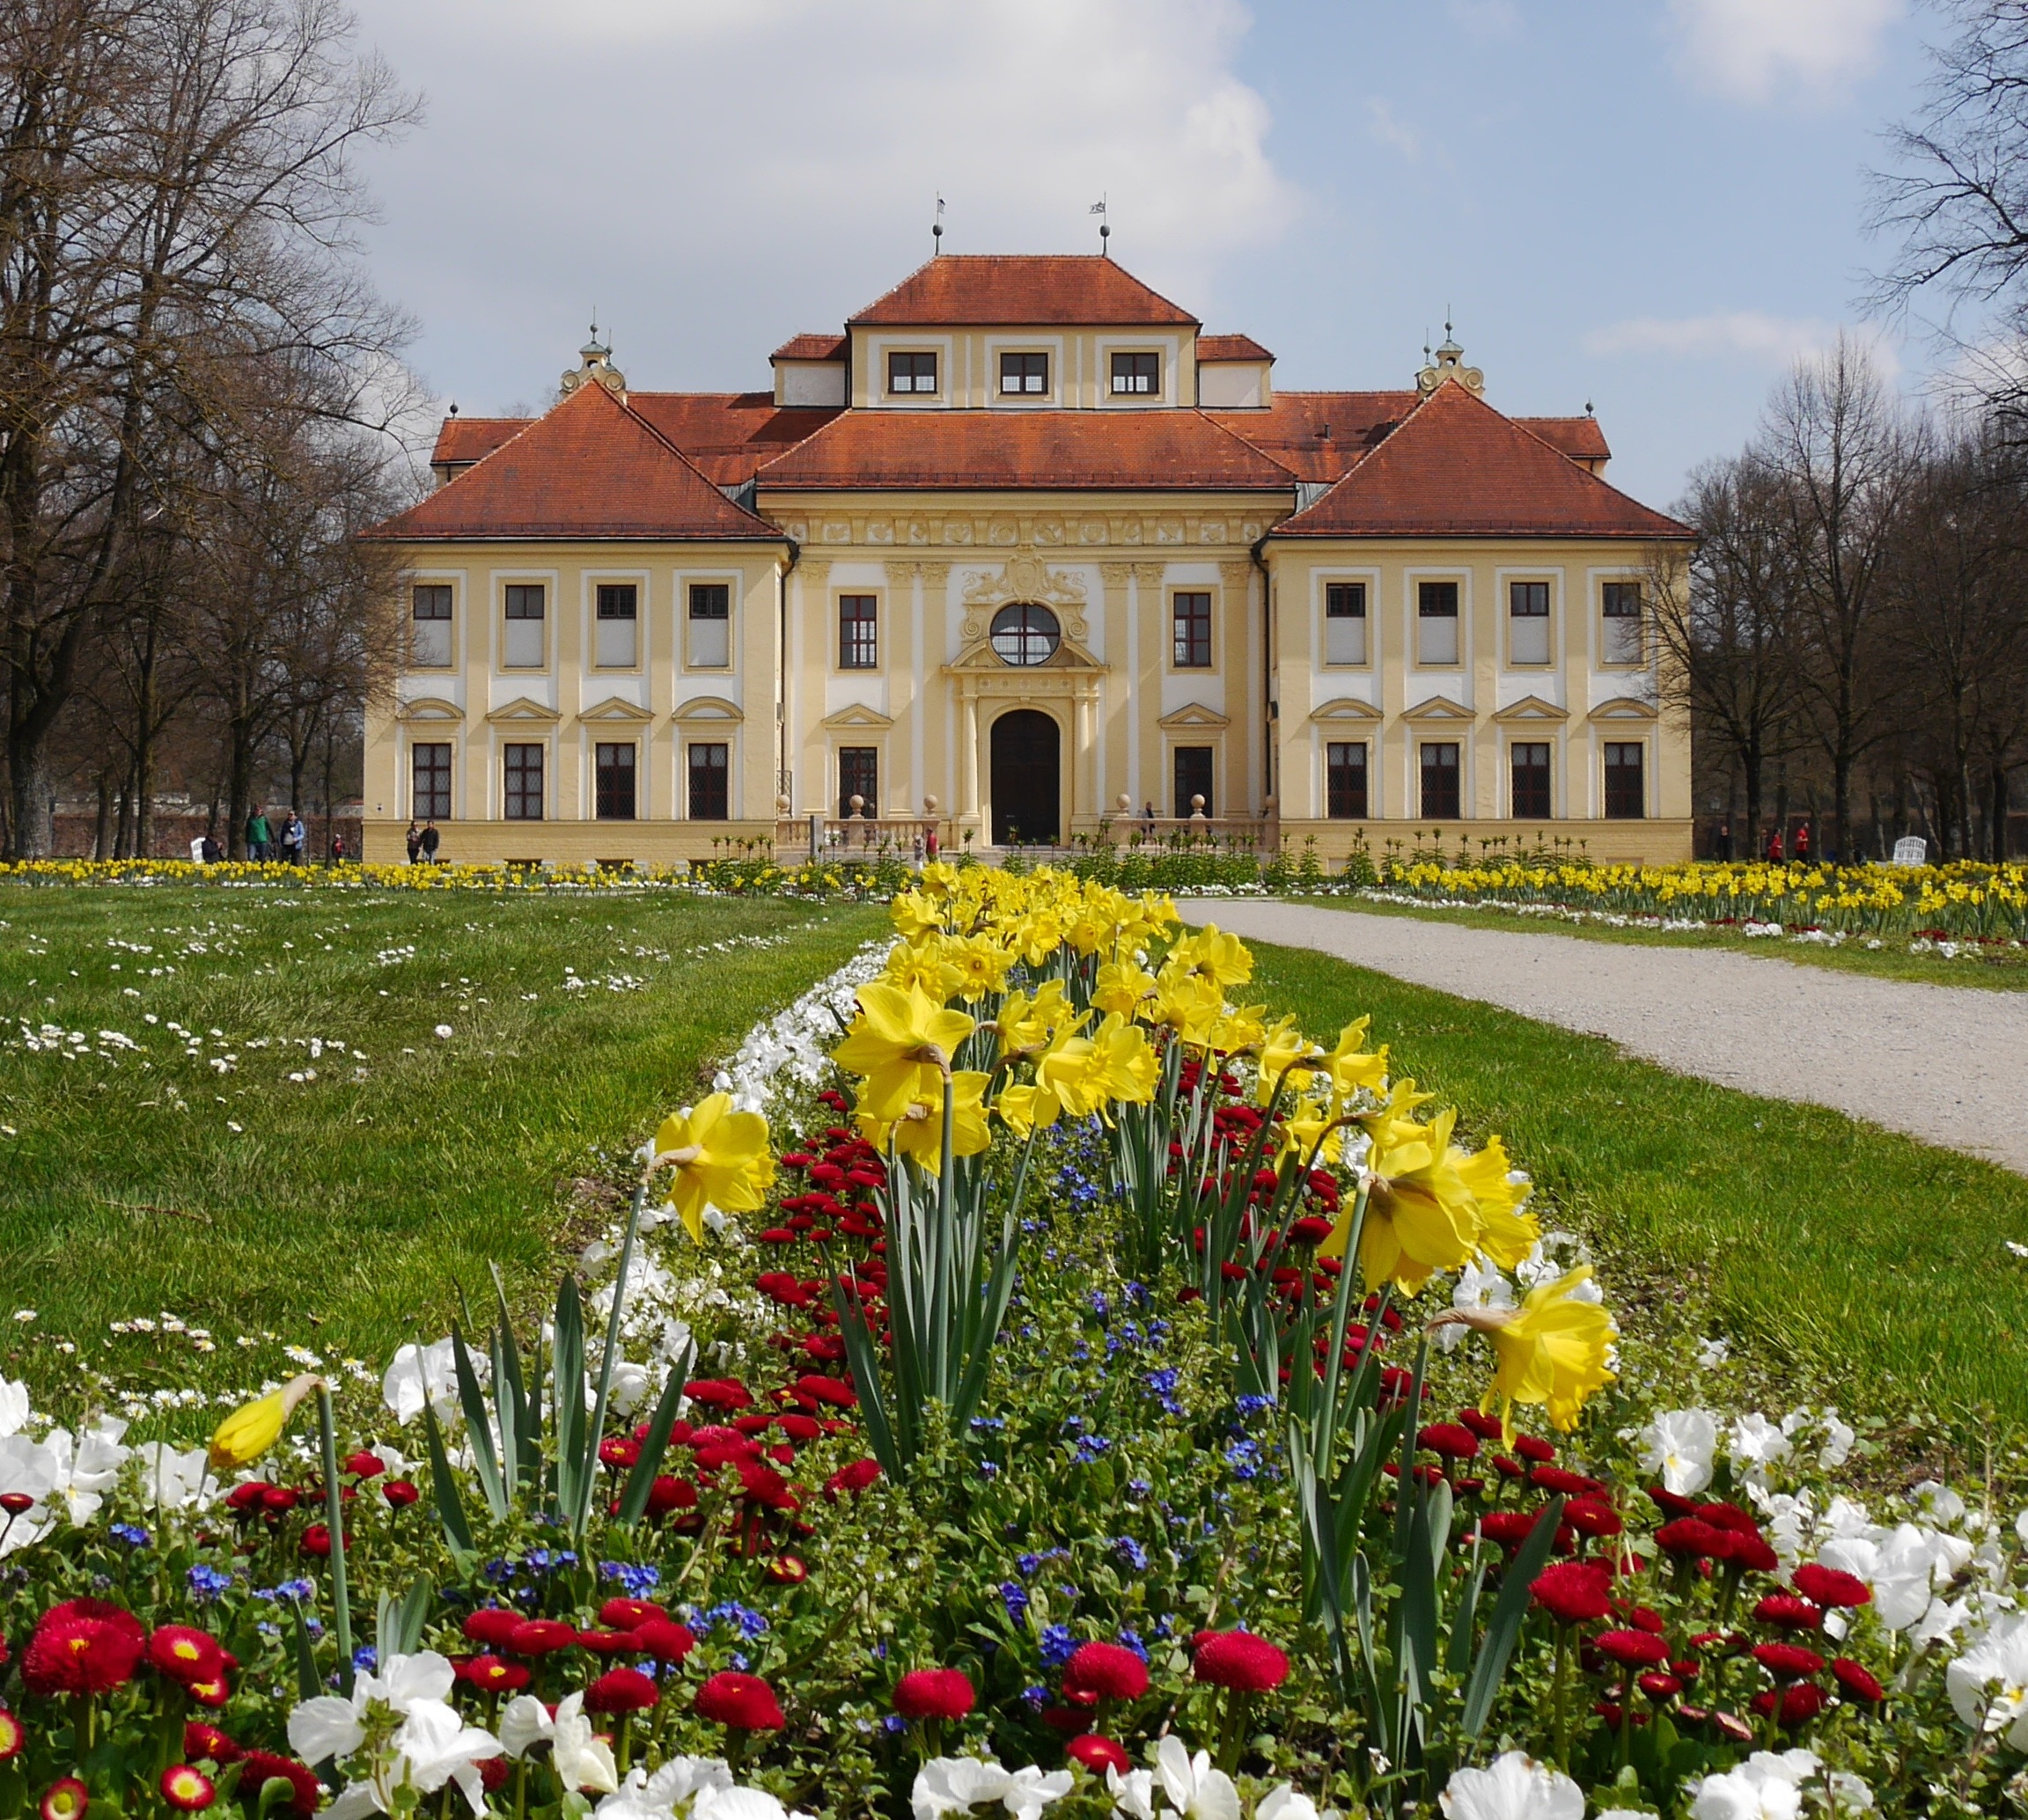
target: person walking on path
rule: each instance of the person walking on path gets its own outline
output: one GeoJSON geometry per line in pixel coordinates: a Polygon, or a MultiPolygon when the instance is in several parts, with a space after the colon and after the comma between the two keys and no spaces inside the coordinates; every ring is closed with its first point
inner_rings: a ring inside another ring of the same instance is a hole
{"type": "Polygon", "coordinates": [[[204,864],[214,864],[221,862],[224,857],[224,851],[217,840],[208,832],[202,839],[200,857],[204,864]]]}
{"type": "Polygon", "coordinates": [[[432,864],[436,862],[441,838],[433,819],[425,824],[421,835],[421,848],[425,862],[432,864]]]}
{"type": "Polygon", "coordinates": [[[1143,813],[1144,832],[1148,837],[1153,837],[1157,831],[1157,815],[1151,798],[1145,800],[1143,813]]]}
{"type": "Polygon", "coordinates": [[[269,824],[261,805],[256,804],[249,816],[245,831],[245,834],[248,860],[257,862],[264,862],[268,859],[272,837],[269,824]]]}
{"type": "Polygon", "coordinates": [[[1793,844],[1793,854],[1795,861],[1800,864],[1807,863],[1810,857],[1810,840],[1809,826],[1806,821],[1798,825],[1795,832],[1793,844]]]}
{"type": "Polygon", "coordinates": [[[1716,856],[1720,861],[1729,862],[1733,857],[1733,839],[1729,819],[1722,819],[1718,826],[1716,842],[1716,856]]]}
{"type": "Polygon", "coordinates": [[[414,865],[419,862],[422,848],[422,832],[418,825],[412,819],[406,831],[405,842],[408,864],[414,865]]]}
{"type": "Polygon", "coordinates": [[[305,830],[296,811],[291,807],[283,819],[280,832],[280,855],[283,863],[297,865],[302,862],[305,830]]]}
{"type": "Polygon", "coordinates": [[[1765,856],[1769,863],[1782,864],[1784,856],[1782,829],[1778,826],[1771,830],[1765,856]]]}
{"type": "Polygon", "coordinates": [[[330,858],[333,864],[342,864],[347,858],[345,839],[342,832],[334,832],[330,844],[330,858]]]}

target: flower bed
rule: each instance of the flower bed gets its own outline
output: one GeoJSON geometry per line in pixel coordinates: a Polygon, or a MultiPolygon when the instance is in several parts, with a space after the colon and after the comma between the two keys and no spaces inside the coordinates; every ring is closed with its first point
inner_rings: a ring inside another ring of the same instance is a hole
{"type": "Polygon", "coordinates": [[[305,1376],[236,1408],[217,1429],[137,1439],[117,1417],[62,1428],[34,1417],[26,1387],[0,1387],[0,1811],[474,1813],[768,1820],[789,1810],[1286,1819],[1438,1798],[1453,1816],[1793,1815],[1802,1808],[1974,1812],[2001,1802],[2028,1751],[2021,1522],[1934,1482],[1866,1508],[1843,1482],[1857,1442],[1834,1411],[1724,1416],[1643,1400],[1651,1361],[1624,1357],[1590,1263],[1538,1222],[1529,1183],[1491,1135],[1472,1150],[1355,1023],[1326,1043],[1245,1005],[1251,957],[1216,928],[1182,936],[1169,906],[1063,877],[937,867],[893,906],[901,941],[851,965],[749,1036],[703,1103],[671,1116],[640,1155],[640,1190],[532,1331],[500,1305],[443,1339],[403,1347],[368,1396],[305,1376]]]}

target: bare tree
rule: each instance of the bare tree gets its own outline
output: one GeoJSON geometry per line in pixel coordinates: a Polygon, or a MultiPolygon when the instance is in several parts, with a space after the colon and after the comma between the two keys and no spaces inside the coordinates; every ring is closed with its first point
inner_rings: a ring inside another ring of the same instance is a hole
{"type": "Polygon", "coordinates": [[[1880,581],[1921,451],[1920,432],[1909,423],[1864,349],[1842,334],[1833,350],[1819,358],[1800,362],[1775,394],[1752,452],[1778,485],[1785,520],[1783,562],[1797,635],[1796,701],[1804,723],[1825,760],[1832,798],[1835,851],[1849,853],[1854,771],[1863,755],[1892,729],[1889,707],[1895,679],[1883,649],[1885,591],[1880,581]]]}
{"type": "Polygon", "coordinates": [[[1699,532],[1686,576],[1679,551],[1660,547],[1649,560],[1664,695],[1737,767],[1744,787],[1750,842],[1761,826],[1768,766],[1794,749],[1799,735],[1796,667],[1797,655],[1786,499],[1780,478],[1750,455],[1709,464],[1697,471],[1673,514],[1699,532]]]}
{"type": "Polygon", "coordinates": [[[405,327],[359,276],[350,235],[368,207],[352,158],[359,143],[396,133],[415,113],[380,62],[350,53],[350,18],[330,0],[18,0],[0,13],[0,581],[4,595],[10,851],[25,855],[50,849],[49,743],[97,621],[118,605],[118,581],[146,506],[147,455],[161,411],[202,422],[231,411],[241,364],[281,360],[319,377],[316,409],[355,415],[405,327]]]}

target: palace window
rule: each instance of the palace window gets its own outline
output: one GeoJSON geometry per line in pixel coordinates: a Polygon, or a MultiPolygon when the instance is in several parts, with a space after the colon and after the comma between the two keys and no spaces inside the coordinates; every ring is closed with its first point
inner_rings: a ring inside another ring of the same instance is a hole
{"type": "Polygon", "coordinates": [[[1510,815],[1517,818],[1548,818],[1552,816],[1551,746],[1547,742],[1517,742],[1510,747],[1510,815]]]}
{"type": "Polygon", "coordinates": [[[1216,816],[1214,792],[1214,749],[1207,746],[1179,746],[1173,749],[1174,816],[1185,820],[1200,811],[1208,818],[1216,816]]]}
{"type": "Polygon", "coordinates": [[[595,814],[599,820],[635,820],[636,814],[636,745],[630,743],[598,743],[595,748],[595,814]]]}
{"type": "Polygon", "coordinates": [[[503,747],[504,773],[503,814],[506,820],[541,820],[544,817],[544,746],[535,744],[511,744],[503,747]]]}
{"type": "Polygon", "coordinates": [[[1328,583],[1325,591],[1326,643],[1325,662],[1335,665],[1362,665],[1367,662],[1367,603],[1365,583],[1328,583]]]}
{"type": "Polygon", "coordinates": [[[1517,665],[1546,665],[1551,662],[1549,584],[1547,581],[1520,581],[1510,583],[1510,663],[1517,665]]]}
{"type": "Polygon", "coordinates": [[[1417,611],[1418,616],[1417,663],[1425,665],[1454,665],[1459,662],[1459,585],[1454,582],[1425,582],[1418,583],[1417,611]]]}
{"type": "Polygon", "coordinates": [[[1326,809],[1330,818],[1363,819],[1369,814],[1368,769],[1368,747],[1364,742],[1330,742],[1326,747],[1326,809]]]}
{"type": "Polygon", "coordinates": [[[412,775],[411,817],[417,820],[448,819],[452,814],[452,745],[445,743],[426,743],[415,745],[411,750],[412,775]]]}
{"type": "Polygon", "coordinates": [[[687,746],[688,799],[688,818],[694,820],[724,820],[729,818],[729,745],[724,743],[694,743],[687,746]]]}
{"type": "Polygon", "coordinates": [[[687,665],[694,669],[723,669],[730,667],[730,583],[692,583],[687,595],[688,635],[687,665]]]}
{"type": "Polygon", "coordinates": [[[1178,668],[1210,668],[1212,664],[1211,596],[1208,591],[1178,591],[1172,598],[1172,665],[1178,668]]]}
{"type": "Polygon", "coordinates": [[[1646,804],[1644,784],[1644,745],[1640,742],[1606,742],[1604,748],[1605,813],[1608,818],[1643,818],[1646,804]]]}
{"type": "Polygon", "coordinates": [[[447,584],[418,584],[413,589],[410,663],[416,667],[448,667],[452,662],[452,588],[447,584]]]}
{"type": "Polygon", "coordinates": [[[876,596],[866,594],[844,594],[839,598],[840,642],[839,668],[847,670],[878,668],[876,596]]]}
{"type": "Polygon", "coordinates": [[[1606,664],[1635,665],[1642,661],[1642,591],[1639,583],[1617,582],[1602,584],[1602,661],[1606,664]]]}
{"type": "Polygon", "coordinates": [[[1110,358],[1110,391],[1113,396],[1152,396],[1159,394],[1161,354],[1153,350],[1113,352],[1110,358]]]}
{"type": "Polygon", "coordinates": [[[597,616],[595,663],[598,667],[632,668],[638,661],[637,631],[638,589],[635,583],[601,583],[597,586],[596,610],[597,616]]]}
{"type": "Polygon", "coordinates": [[[1045,396],[1048,390],[1048,356],[1042,352],[1003,352],[1000,356],[999,390],[1003,396],[1045,396]]]}
{"type": "Polygon", "coordinates": [[[1460,818],[1460,746],[1455,742],[1429,742],[1420,745],[1421,816],[1425,820],[1454,820],[1460,818]]]}
{"type": "Polygon", "coordinates": [[[937,390],[937,356],[933,352],[891,352],[888,356],[888,392],[892,394],[935,393],[937,390]]]}
{"type": "Polygon", "coordinates": [[[877,818],[878,796],[878,751],[872,747],[841,747],[838,753],[839,817],[850,818],[856,815],[870,818],[877,818]],[[862,799],[857,808],[852,804],[855,795],[862,799]]]}
{"type": "Polygon", "coordinates": [[[502,667],[539,669],[545,664],[544,626],[546,591],[542,584],[509,584],[504,591],[504,635],[502,667]]]}
{"type": "Polygon", "coordinates": [[[1057,616],[1047,607],[1029,603],[1018,603],[1001,608],[991,621],[989,635],[994,651],[1006,663],[1016,667],[1030,667],[1046,663],[1059,647],[1061,633],[1057,616]]]}

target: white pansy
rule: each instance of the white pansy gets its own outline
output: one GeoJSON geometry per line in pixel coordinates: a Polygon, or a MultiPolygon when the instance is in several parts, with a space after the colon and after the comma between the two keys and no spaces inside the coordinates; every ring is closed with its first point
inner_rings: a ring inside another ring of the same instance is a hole
{"type": "Polygon", "coordinates": [[[1764,1415],[1754,1412],[1735,1419],[1729,1435],[1729,1452],[1732,1462],[1751,1475],[1763,1475],[1767,1468],[1788,1458],[1793,1451],[1792,1442],[1782,1426],[1773,1423],[1764,1415]]]}
{"type": "Polygon", "coordinates": [[[144,1443],[138,1450],[143,1494],[158,1512],[202,1510],[215,1499],[218,1488],[210,1479],[206,1450],[202,1448],[180,1451],[166,1442],[144,1443]]]}
{"type": "Polygon", "coordinates": [[[679,1757],[665,1759],[652,1774],[639,1767],[629,1772],[618,1791],[605,1797],[595,1811],[598,1820],[676,1820],[680,1812],[694,1816],[702,1813],[708,1800],[733,1787],[729,1765],[722,1759],[679,1757]]]}
{"type": "Polygon", "coordinates": [[[1114,1802],[1116,1811],[1132,1820],[1154,1820],[1153,1788],[1154,1780],[1152,1772],[1143,1769],[1133,1770],[1123,1775],[1113,1766],[1108,1765],[1106,1775],[1107,1786],[1114,1802]]]}
{"type": "MultiPolygon", "coordinates": [[[[1451,1297],[1454,1310],[1510,1309],[1517,1305],[1513,1287],[1495,1266],[1477,1256],[1462,1266],[1451,1297]]],[[[1463,1324],[1451,1323],[1436,1330],[1437,1343],[1445,1351],[1454,1350],[1469,1331],[1463,1324]]]]}
{"type": "Polygon", "coordinates": [[[1713,1337],[1699,1341],[1698,1364],[1701,1369],[1714,1369],[1723,1367],[1728,1361],[1730,1351],[1730,1342],[1723,1337],[1713,1337]]]}
{"type": "Polygon", "coordinates": [[[1825,1441],[1819,1456],[1819,1464],[1827,1471],[1841,1467],[1847,1461],[1856,1438],[1855,1430],[1841,1420],[1836,1409],[1827,1409],[1824,1413],[1822,1426],[1825,1441]]]}
{"type": "Polygon", "coordinates": [[[1453,1772],[1439,1798],[1443,1812],[1451,1820],[1583,1820],[1584,1799],[1579,1786],[1569,1777],[1517,1750],[1503,1754],[1488,1768],[1462,1768],[1453,1772]]]}
{"type": "Polygon", "coordinates": [[[1694,1408],[1659,1413],[1639,1434],[1643,1471],[1659,1475],[1665,1489],[1678,1496],[1694,1496],[1710,1484],[1718,1435],[1716,1422],[1709,1412],[1694,1408]]]}
{"type": "Polygon", "coordinates": [[[546,1741],[551,1747],[554,1772],[567,1787],[607,1794],[618,1793],[619,1780],[610,1747],[599,1739],[582,1711],[584,1695],[580,1690],[563,1698],[552,1715],[539,1699],[525,1694],[517,1696],[501,1714],[499,1739],[506,1755],[520,1759],[533,1745],[546,1741]]]}
{"type": "Polygon", "coordinates": [[[1256,1804],[1254,1820],[1319,1820],[1319,1810],[1310,1797],[1297,1789],[1290,1783],[1282,1783],[1275,1787],[1256,1804]]]}
{"type": "Polygon", "coordinates": [[[415,1795],[436,1793],[455,1784],[476,1816],[486,1811],[479,1764],[502,1754],[499,1741],[482,1729],[467,1726],[459,1714],[442,1699],[424,1699],[413,1701],[398,1729],[375,1754],[368,1773],[342,1790],[326,1811],[332,1820],[350,1820],[377,1813],[392,1815],[415,1811],[415,1795]]]}
{"type": "Polygon", "coordinates": [[[104,1416],[93,1428],[74,1437],[67,1428],[52,1428],[45,1442],[54,1464],[54,1481],[49,1494],[49,1503],[67,1515],[73,1527],[82,1527],[96,1515],[103,1503],[103,1493],[116,1483],[121,1467],[133,1451],[121,1443],[128,1424],[124,1420],[104,1416]]]}
{"type": "Polygon", "coordinates": [[[1156,1777],[1170,1806],[1188,1820],[1240,1820],[1240,1805],[1237,1788],[1224,1771],[1212,1766],[1208,1752],[1199,1751],[1193,1757],[1179,1738],[1171,1734],[1161,1738],[1153,1758],[1156,1777]]]}
{"type": "Polygon", "coordinates": [[[357,1750],[367,1735],[369,1714],[377,1706],[387,1714],[406,1717],[418,1704],[446,1702],[455,1683],[455,1672],[449,1660],[433,1650],[393,1656],[375,1672],[357,1675],[350,1697],[319,1696],[299,1703],[290,1713],[287,1731],[291,1748],[305,1761],[315,1763],[327,1758],[344,1758],[357,1750]]]}
{"type": "MultiPolygon", "coordinates": [[[[1012,1772],[990,1760],[968,1758],[936,1758],[925,1763],[918,1772],[910,1794],[914,1820],[928,1820],[997,1802],[1014,1820],[1036,1820],[1045,1806],[1069,1793],[1073,1780],[1068,1771],[1045,1772],[1032,1765],[1012,1772]]],[[[749,1816],[719,1815],[718,1820],[749,1820],[749,1816]]]]}
{"type": "Polygon", "coordinates": [[[1977,1733],[2004,1733],[2007,1743],[2016,1750],[2028,1749],[2028,1618],[2015,1618],[1996,1625],[1947,1666],[1946,1688],[1958,1715],[1977,1733]]]}
{"type": "Polygon", "coordinates": [[[1926,1480],[1917,1485],[1912,1492],[1933,1523],[1954,1528],[1962,1523],[1967,1513],[1967,1508],[1961,1495],[1938,1481],[1926,1480]]]}
{"type": "Polygon", "coordinates": [[[0,1376],[0,1439],[19,1434],[33,1416],[31,1398],[26,1383],[11,1381],[0,1376]]]}
{"type": "Polygon", "coordinates": [[[426,1400],[433,1406],[440,1421],[449,1420],[459,1408],[452,1342],[447,1338],[424,1347],[410,1342],[399,1347],[382,1380],[382,1393],[386,1406],[404,1427],[420,1416],[426,1400]]]}

